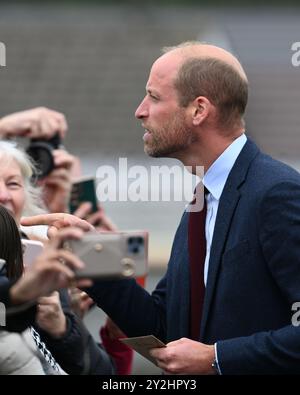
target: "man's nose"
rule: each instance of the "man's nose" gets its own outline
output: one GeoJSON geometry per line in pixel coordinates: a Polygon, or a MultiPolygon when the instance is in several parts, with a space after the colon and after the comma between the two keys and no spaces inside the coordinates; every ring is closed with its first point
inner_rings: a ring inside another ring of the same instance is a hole
{"type": "Polygon", "coordinates": [[[148,112],[146,104],[144,99],[140,104],[136,110],[135,115],[136,118],[138,119],[142,119],[148,116],[148,112]]]}

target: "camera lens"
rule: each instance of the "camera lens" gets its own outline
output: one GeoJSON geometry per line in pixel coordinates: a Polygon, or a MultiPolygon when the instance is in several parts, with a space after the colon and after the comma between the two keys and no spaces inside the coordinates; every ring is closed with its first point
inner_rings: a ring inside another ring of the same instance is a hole
{"type": "Polygon", "coordinates": [[[35,163],[37,167],[38,172],[34,176],[34,178],[41,179],[48,175],[55,167],[52,152],[54,149],[58,149],[61,145],[61,141],[60,137],[57,132],[52,138],[48,140],[38,139],[31,139],[28,147],[26,151],[28,155],[32,158],[35,163]]]}
{"type": "Polygon", "coordinates": [[[51,150],[47,144],[43,143],[33,143],[28,147],[27,151],[28,155],[32,158],[37,167],[38,172],[35,176],[40,179],[48,175],[54,168],[54,162],[51,150]]]}
{"type": "Polygon", "coordinates": [[[142,237],[138,236],[134,237],[134,236],[130,237],[129,236],[127,243],[128,241],[128,251],[133,254],[137,254],[141,252],[144,246],[144,240],[142,237]]]}

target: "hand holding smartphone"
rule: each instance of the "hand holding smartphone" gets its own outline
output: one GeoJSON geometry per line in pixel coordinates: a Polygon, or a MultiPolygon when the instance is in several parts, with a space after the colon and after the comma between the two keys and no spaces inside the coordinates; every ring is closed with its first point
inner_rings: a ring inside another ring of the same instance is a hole
{"type": "Polygon", "coordinates": [[[98,202],[96,194],[95,181],[94,177],[86,176],[79,179],[73,182],[70,199],[69,205],[70,213],[73,214],[79,207],[82,203],[87,202],[91,203],[92,209],[90,214],[94,213],[98,211],[98,202]]]}
{"type": "Polygon", "coordinates": [[[94,232],[85,234],[81,240],[69,240],[65,243],[65,247],[76,255],[85,263],[86,267],[82,270],[78,270],[76,274],[77,278],[127,278],[144,276],[148,270],[148,233],[145,231],[127,231],[125,232],[94,232]]]}

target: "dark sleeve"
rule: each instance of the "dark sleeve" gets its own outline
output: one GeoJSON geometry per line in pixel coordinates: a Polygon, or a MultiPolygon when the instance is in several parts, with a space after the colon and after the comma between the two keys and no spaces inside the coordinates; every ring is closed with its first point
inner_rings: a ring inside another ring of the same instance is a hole
{"type": "Polygon", "coordinates": [[[109,375],[114,374],[115,370],[114,365],[110,357],[103,348],[97,344],[90,333],[80,319],[72,312],[68,306],[67,299],[65,293],[61,293],[62,304],[67,323],[67,330],[64,336],[58,339],[50,336],[38,327],[36,327],[42,339],[57,361],[66,373],[73,375],[85,374],[88,375],[109,375]]]}
{"type": "Polygon", "coordinates": [[[298,182],[286,181],[272,188],[265,196],[261,205],[259,215],[261,219],[259,235],[262,251],[275,284],[280,290],[290,312],[291,324],[277,330],[257,333],[247,337],[230,339],[217,342],[217,351],[220,368],[223,374],[300,374],[300,331],[299,326],[292,325],[292,303],[300,301],[300,187],[298,182]]]}
{"type": "Polygon", "coordinates": [[[8,331],[15,332],[21,332],[23,331],[34,322],[36,313],[36,307],[31,305],[12,305],[10,297],[10,290],[13,284],[8,281],[3,281],[3,278],[0,285],[0,303],[2,303],[0,313],[1,317],[6,322],[0,322],[2,328],[8,331]],[[2,324],[4,323],[4,327],[2,324]]]}
{"type": "Polygon", "coordinates": [[[126,335],[130,337],[141,336],[152,334],[164,341],[166,334],[166,279],[166,275],[158,284],[152,295],[151,295],[133,280],[125,279],[126,280],[103,281],[97,280],[92,287],[85,290],[101,309],[105,311],[126,335]]]}

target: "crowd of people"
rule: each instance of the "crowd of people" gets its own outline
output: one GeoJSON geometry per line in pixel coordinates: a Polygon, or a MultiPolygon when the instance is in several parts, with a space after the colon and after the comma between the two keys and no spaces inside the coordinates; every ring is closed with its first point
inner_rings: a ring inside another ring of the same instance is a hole
{"type": "MultiPolygon", "coordinates": [[[[0,143],[0,217],[1,258],[7,263],[1,269],[0,277],[1,299],[7,308],[7,326],[0,331],[0,374],[130,374],[133,354],[131,350],[117,339],[125,336],[108,317],[101,330],[102,344],[96,342],[83,323],[83,316],[94,302],[76,286],[89,285],[89,281],[74,282],[74,269],[84,266],[74,254],[62,249],[63,240],[78,236],[78,229],[62,230],[52,239],[48,240],[44,231],[30,233],[32,229],[23,230],[19,222],[22,216],[50,212],[68,212],[68,204],[73,180],[79,173],[78,159],[63,149],[53,150],[54,168],[48,175],[34,184],[33,177],[36,171],[33,161],[10,137],[21,136],[42,139],[48,139],[58,132],[63,139],[67,130],[67,123],[63,115],[47,108],[36,108],[12,114],[1,119],[0,132],[2,139],[0,143]],[[45,246],[44,251],[28,269],[23,263],[22,239],[39,239],[45,246]],[[18,311],[17,306],[29,304],[28,309],[18,311]],[[62,258],[65,264],[61,264],[62,258]]],[[[116,227],[105,214],[101,206],[94,216],[89,215],[90,206],[82,204],[74,215],[88,219],[86,231],[95,226],[97,230],[115,231],[116,227]]]]}
{"type": "MultiPolygon", "coordinates": [[[[300,374],[300,354],[299,327],[292,323],[292,304],[300,300],[300,177],[298,172],[264,154],[247,135],[244,117],[248,96],[248,80],[242,65],[232,54],[218,47],[197,42],[188,42],[166,49],[152,66],[146,88],[146,95],[134,114],[146,131],[143,138],[145,153],[153,157],[171,157],[179,160],[196,174],[199,166],[204,167],[204,176],[195,191],[195,199],[204,193],[204,205],[200,211],[193,210],[194,199],[185,210],[176,233],[166,273],[151,295],[133,279],[94,280],[75,280],[74,270],[85,265],[75,256],[61,247],[65,238],[81,238],[84,232],[103,227],[108,231],[116,229],[100,207],[98,216],[89,216],[89,206],[82,206],[73,216],[66,211],[74,166],[72,155],[58,150],[54,155],[55,169],[36,186],[31,185],[32,165],[26,154],[10,142],[0,142],[0,205],[1,246],[0,257],[7,262],[1,273],[0,298],[7,306],[7,325],[0,333],[0,369],[21,372],[26,370],[42,374],[98,374],[129,373],[132,359],[131,351],[116,343],[119,337],[154,335],[166,343],[166,347],[153,349],[149,352],[160,368],[169,374],[300,374]],[[48,227],[48,237],[43,254],[28,269],[23,265],[20,232],[37,225],[48,227]],[[93,302],[110,316],[102,331],[103,346],[96,344],[78,316],[93,302]],[[80,303],[73,311],[69,296],[79,295],[80,303]],[[7,366],[2,348],[11,355],[14,366],[7,366]],[[19,353],[14,353],[20,343],[19,353]]],[[[63,138],[68,128],[64,116],[44,107],[6,116],[0,120],[0,133],[3,138],[17,136],[51,138],[57,131],[63,138]]]]}

